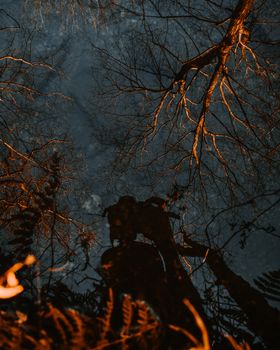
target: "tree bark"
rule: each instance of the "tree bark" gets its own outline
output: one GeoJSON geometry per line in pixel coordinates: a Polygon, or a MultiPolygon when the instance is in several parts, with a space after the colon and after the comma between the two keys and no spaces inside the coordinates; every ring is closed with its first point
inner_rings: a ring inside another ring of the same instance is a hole
{"type": "Polygon", "coordinates": [[[228,291],[230,295],[237,303],[246,315],[247,317],[247,325],[254,333],[262,338],[269,349],[279,349],[280,339],[279,333],[280,319],[280,314],[278,310],[270,306],[266,300],[260,292],[252,286],[240,276],[233,272],[227,265],[221,255],[217,252],[188,239],[186,243],[190,244],[191,247],[185,248],[178,245],[178,250],[181,255],[205,257],[207,252],[206,262],[217,278],[219,283],[221,283],[228,291]]]}

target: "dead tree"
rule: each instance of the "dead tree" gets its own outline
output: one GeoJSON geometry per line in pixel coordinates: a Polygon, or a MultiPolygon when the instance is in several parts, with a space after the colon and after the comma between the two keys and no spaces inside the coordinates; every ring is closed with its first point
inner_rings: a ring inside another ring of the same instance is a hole
{"type": "Polygon", "coordinates": [[[228,267],[220,253],[214,250],[208,248],[188,238],[186,242],[190,247],[185,248],[178,246],[180,254],[190,256],[206,257],[206,262],[217,278],[217,282],[225,287],[231,296],[237,303],[248,318],[247,325],[254,333],[263,338],[266,345],[271,349],[277,349],[279,344],[280,339],[278,330],[280,325],[280,315],[279,311],[268,304],[262,293],[252,286],[240,276],[235,273],[228,267]]]}

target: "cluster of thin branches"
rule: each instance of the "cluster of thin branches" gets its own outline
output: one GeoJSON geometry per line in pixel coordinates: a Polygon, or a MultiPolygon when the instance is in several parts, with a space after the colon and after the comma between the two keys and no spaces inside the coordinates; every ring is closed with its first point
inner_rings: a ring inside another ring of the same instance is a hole
{"type": "MultiPolygon", "coordinates": [[[[13,258],[21,259],[28,254],[36,252],[37,259],[46,260],[42,265],[42,272],[49,268],[52,275],[54,265],[64,263],[72,256],[76,255],[79,248],[84,251],[86,263],[88,263],[88,250],[95,239],[94,233],[90,227],[81,222],[78,215],[73,215],[73,211],[69,205],[69,198],[75,174],[79,164],[74,164],[71,145],[52,118],[54,111],[50,105],[54,103],[59,94],[53,93],[42,93],[38,87],[40,79],[53,70],[52,66],[42,61],[31,59],[30,44],[27,40],[21,48],[17,47],[17,34],[20,38],[20,25],[17,29],[14,33],[9,27],[3,27],[1,32],[4,41],[6,35],[7,47],[1,52],[0,63],[1,74],[0,79],[0,184],[1,188],[0,195],[0,238],[1,242],[5,241],[5,248],[7,252],[13,250],[13,258]],[[53,126],[55,131],[50,130],[49,126],[53,126]]],[[[8,21],[16,22],[13,18],[5,12],[8,21]]]]}
{"type": "Polygon", "coordinates": [[[79,0],[25,0],[24,4],[27,11],[31,10],[33,18],[37,18],[37,22],[40,26],[44,25],[51,16],[58,16],[63,19],[63,24],[68,30],[74,27],[79,28],[82,23],[95,26],[100,25],[105,21],[113,8],[115,4],[115,0],[95,0],[91,1],[79,0]]]}
{"type": "Polygon", "coordinates": [[[270,59],[271,51],[264,52],[263,46],[268,48],[275,42],[269,36],[260,42],[260,33],[264,22],[270,28],[270,20],[265,21],[266,13],[270,3],[241,0],[225,4],[212,2],[203,7],[195,3],[155,1],[138,1],[133,8],[130,3],[119,7],[128,15],[132,17],[131,31],[123,35],[121,43],[116,42],[114,50],[106,48],[96,48],[102,58],[105,69],[104,77],[105,81],[104,88],[98,99],[109,101],[100,109],[104,113],[111,113],[110,106],[114,108],[113,114],[119,119],[127,133],[120,150],[119,165],[134,160],[141,170],[151,167],[162,176],[186,173],[184,182],[194,187],[198,185],[206,192],[210,191],[207,186],[215,187],[222,193],[226,188],[232,198],[238,197],[238,192],[247,193],[246,180],[253,187],[256,181],[259,185],[264,182],[262,175],[264,166],[274,173],[279,160],[278,125],[278,116],[279,106],[277,99],[279,93],[276,83],[278,69],[277,62],[270,59]],[[128,105],[126,111],[115,106],[124,102],[128,105]]]}

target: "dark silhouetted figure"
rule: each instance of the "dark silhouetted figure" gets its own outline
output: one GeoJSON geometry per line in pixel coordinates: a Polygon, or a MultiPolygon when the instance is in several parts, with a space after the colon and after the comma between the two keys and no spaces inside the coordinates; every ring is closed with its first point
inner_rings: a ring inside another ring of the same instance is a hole
{"type": "MultiPolygon", "coordinates": [[[[124,196],[115,204],[105,209],[104,214],[107,214],[110,227],[110,238],[112,243],[117,240],[119,245],[110,249],[103,254],[102,258],[103,274],[105,279],[117,294],[127,293],[151,303],[151,305],[164,321],[188,326],[190,331],[194,324],[193,317],[183,305],[182,300],[188,298],[207,323],[207,319],[204,312],[199,294],[193,285],[179,257],[170,222],[170,217],[180,218],[178,216],[165,210],[165,201],[157,197],[153,197],[145,201],[136,201],[134,197],[124,196]],[[138,234],[142,234],[154,243],[154,247],[150,244],[135,242],[138,234]]],[[[193,329],[194,333],[198,329],[193,329]]]]}

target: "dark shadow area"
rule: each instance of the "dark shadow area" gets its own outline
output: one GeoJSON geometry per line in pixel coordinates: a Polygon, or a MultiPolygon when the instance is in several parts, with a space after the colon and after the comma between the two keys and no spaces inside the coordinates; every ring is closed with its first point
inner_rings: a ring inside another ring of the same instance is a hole
{"type": "MultiPolygon", "coordinates": [[[[209,318],[203,307],[204,302],[193,284],[189,275],[181,261],[179,255],[202,257],[206,256],[206,262],[216,277],[216,283],[225,287],[231,297],[235,301],[246,316],[246,326],[258,336],[262,338],[270,349],[277,349],[280,340],[278,331],[280,323],[279,312],[274,308],[270,306],[261,293],[242,278],[233,272],[226,264],[220,253],[210,249],[187,238],[188,249],[176,244],[170,224],[170,218],[179,218],[174,214],[166,211],[164,200],[154,197],[139,203],[134,197],[124,196],[115,204],[107,208],[104,213],[108,215],[108,221],[110,225],[110,237],[112,245],[117,240],[118,245],[104,252],[101,258],[101,273],[108,287],[113,288],[114,300],[118,301],[115,311],[116,317],[115,322],[118,322],[118,317],[121,313],[123,295],[128,294],[135,298],[148,302],[161,319],[164,324],[175,324],[188,329],[195,337],[199,337],[199,330],[193,321],[193,314],[183,308],[183,300],[188,299],[201,316],[215,342],[221,338],[215,331],[215,320],[209,318]],[[151,244],[136,241],[138,234],[142,234],[153,243],[151,244]]],[[[217,349],[225,345],[215,344],[217,349]]]]}

